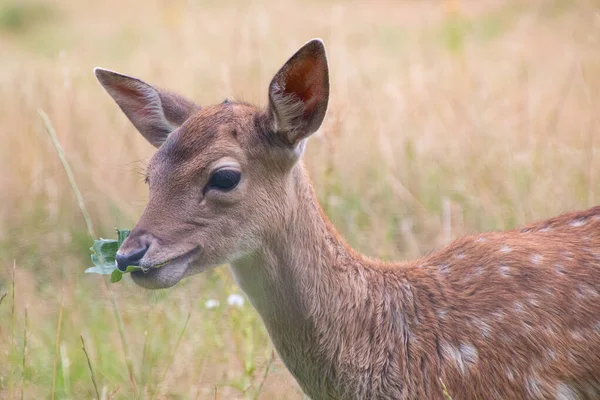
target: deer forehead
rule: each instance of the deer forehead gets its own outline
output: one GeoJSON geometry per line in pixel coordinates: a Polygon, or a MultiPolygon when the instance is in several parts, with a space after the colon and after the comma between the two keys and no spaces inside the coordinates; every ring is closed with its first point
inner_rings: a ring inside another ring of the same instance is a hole
{"type": "Polygon", "coordinates": [[[231,158],[242,164],[247,159],[246,152],[253,146],[254,138],[258,136],[256,120],[260,118],[262,114],[257,108],[244,104],[229,102],[200,109],[187,120],[181,127],[170,134],[168,138],[151,159],[148,170],[149,175],[171,175],[175,173],[183,174],[190,173],[199,174],[204,173],[211,169],[217,161],[223,158],[231,158]]]}

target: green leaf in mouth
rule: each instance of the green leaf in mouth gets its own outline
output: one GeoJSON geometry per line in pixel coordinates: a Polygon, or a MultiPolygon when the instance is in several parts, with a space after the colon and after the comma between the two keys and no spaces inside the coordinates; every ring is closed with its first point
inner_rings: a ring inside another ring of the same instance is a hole
{"type": "Polygon", "coordinates": [[[85,273],[94,273],[106,275],[110,275],[112,283],[119,282],[122,278],[123,274],[141,270],[143,268],[136,266],[128,266],[125,272],[120,271],[117,267],[116,262],[116,254],[121,245],[129,235],[131,231],[127,230],[116,229],[117,236],[116,240],[105,239],[101,238],[95,241],[90,249],[92,252],[91,259],[95,267],[91,267],[85,270],[85,273]]]}

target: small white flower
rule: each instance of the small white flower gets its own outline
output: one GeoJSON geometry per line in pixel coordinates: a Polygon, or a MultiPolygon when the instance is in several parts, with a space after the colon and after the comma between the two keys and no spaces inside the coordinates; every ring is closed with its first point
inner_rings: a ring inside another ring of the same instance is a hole
{"type": "Polygon", "coordinates": [[[239,294],[232,294],[228,296],[227,302],[229,306],[237,307],[241,308],[244,304],[245,301],[243,297],[239,294]]]}
{"type": "Polygon", "coordinates": [[[208,309],[213,309],[219,307],[219,301],[215,299],[210,299],[205,302],[205,308],[208,309]]]}

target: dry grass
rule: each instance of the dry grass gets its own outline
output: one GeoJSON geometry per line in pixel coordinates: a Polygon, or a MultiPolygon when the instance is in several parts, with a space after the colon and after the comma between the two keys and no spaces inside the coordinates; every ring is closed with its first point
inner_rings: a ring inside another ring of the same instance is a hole
{"type": "Polygon", "coordinates": [[[407,258],[429,251],[460,235],[474,231],[510,228],[530,221],[597,204],[600,198],[600,115],[600,4],[595,0],[479,1],[314,1],[233,2],[176,0],[172,1],[6,0],[0,3],[0,119],[2,126],[0,161],[0,297],[9,293],[0,304],[0,354],[0,398],[52,397],[54,362],[56,366],[55,398],[95,398],[91,369],[102,398],[189,398],[218,399],[254,398],[258,389],[260,399],[301,398],[298,388],[278,360],[267,374],[272,348],[256,313],[247,305],[240,309],[226,305],[227,296],[238,291],[225,267],[188,280],[171,290],[148,294],[127,281],[106,288],[99,277],[82,274],[89,261],[90,238],[68,180],[36,110],[46,110],[73,170],[94,225],[101,235],[111,235],[114,226],[131,227],[143,209],[148,194],[139,174],[153,150],[137,133],[92,77],[92,67],[101,66],[134,75],[189,96],[203,104],[219,102],[228,97],[266,104],[266,86],[276,70],[295,49],[312,37],[323,37],[329,52],[333,95],[325,126],[309,144],[306,159],[323,206],[350,243],[365,253],[387,259],[407,258]],[[114,297],[124,325],[124,342],[110,303],[114,297]],[[219,308],[205,309],[206,299],[220,299],[219,308]]]}

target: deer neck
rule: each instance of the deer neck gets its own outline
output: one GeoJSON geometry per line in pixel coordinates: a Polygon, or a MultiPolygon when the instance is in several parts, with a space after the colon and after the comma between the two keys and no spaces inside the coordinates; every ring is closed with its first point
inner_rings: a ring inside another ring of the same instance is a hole
{"type": "Polygon", "coordinates": [[[337,351],[332,346],[355,319],[350,311],[359,312],[358,300],[365,297],[367,283],[360,279],[361,274],[350,273],[349,268],[364,268],[361,263],[351,261],[361,257],[349,248],[324,215],[314,196],[313,190],[302,167],[298,165],[291,177],[293,190],[290,194],[285,219],[279,227],[279,231],[266,240],[267,244],[259,251],[234,262],[231,267],[237,281],[261,316],[280,355],[290,370],[301,383],[322,372],[311,370],[311,365],[320,365],[324,368],[332,368],[335,361],[326,358],[337,351]]]}
{"type": "Polygon", "coordinates": [[[264,247],[256,252],[232,263],[232,269],[239,285],[244,290],[263,318],[271,316],[278,318],[280,313],[304,320],[309,319],[316,314],[327,311],[328,303],[322,304],[320,300],[328,298],[334,284],[343,276],[339,270],[339,258],[353,257],[354,253],[337,233],[322,212],[303,168],[299,164],[291,175],[293,192],[287,198],[283,220],[276,223],[278,230],[266,238],[264,247]]]}

